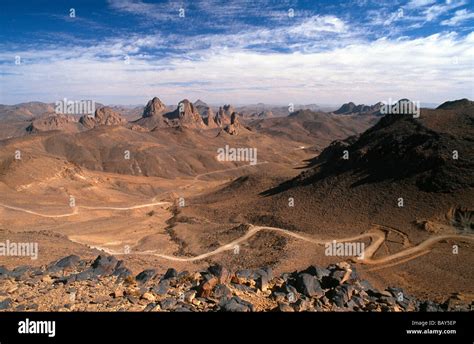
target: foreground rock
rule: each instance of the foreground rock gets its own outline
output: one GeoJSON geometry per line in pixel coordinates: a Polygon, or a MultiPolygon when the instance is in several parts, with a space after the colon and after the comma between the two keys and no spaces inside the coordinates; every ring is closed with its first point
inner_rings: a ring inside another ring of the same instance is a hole
{"type": "Polygon", "coordinates": [[[400,288],[390,287],[383,291],[376,290],[366,281],[360,279],[355,268],[344,262],[324,268],[312,266],[305,270],[274,276],[271,268],[231,271],[222,266],[214,265],[204,271],[193,273],[171,269],[162,274],[153,269],[147,269],[134,276],[124,263],[113,256],[101,255],[92,261],[82,260],[79,256],[72,255],[40,268],[20,266],[10,271],[0,265],[0,311],[156,311],[197,312],[216,311],[237,312],[273,311],[281,312],[328,311],[470,311],[472,300],[462,295],[454,295],[443,304],[419,300],[407,294],[400,288]]]}

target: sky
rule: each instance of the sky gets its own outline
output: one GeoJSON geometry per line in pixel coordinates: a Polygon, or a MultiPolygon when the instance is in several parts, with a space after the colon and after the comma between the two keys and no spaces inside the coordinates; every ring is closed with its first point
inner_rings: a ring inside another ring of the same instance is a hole
{"type": "Polygon", "coordinates": [[[474,7],[470,0],[377,0],[336,1],[326,0],[194,0],[190,1],[94,0],[2,0],[0,4],[0,104],[11,104],[30,101],[54,102],[66,98],[70,100],[91,99],[104,104],[144,104],[155,95],[167,104],[175,104],[186,98],[192,101],[201,99],[211,104],[339,104],[350,101],[368,104],[405,98],[426,103],[440,103],[446,100],[473,98],[474,24],[474,7]]]}

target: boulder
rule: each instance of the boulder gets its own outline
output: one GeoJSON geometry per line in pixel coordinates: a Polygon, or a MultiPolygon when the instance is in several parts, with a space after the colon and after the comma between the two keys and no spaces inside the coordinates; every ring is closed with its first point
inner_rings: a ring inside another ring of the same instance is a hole
{"type": "Polygon", "coordinates": [[[301,271],[310,274],[314,276],[319,280],[322,280],[323,277],[328,276],[329,276],[331,272],[328,269],[315,266],[311,266],[306,269],[307,270],[301,271]]]}
{"type": "Polygon", "coordinates": [[[231,298],[233,294],[232,295],[232,291],[225,285],[223,284],[219,284],[214,288],[213,295],[216,299],[227,298],[231,298]]]}
{"type": "Polygon", "coordinates": [[[30,267],[25,265],[21,266],[19,266],[13,269],[8,275],[16,280],[21,280],[24,275],[30,270],[30,267]]]}
{"type": "Polygon", "coordinates": [[[281,312],[293,312],[295,311],[293,307],[292,307],[288,304],[283,302],[279,302],[277,308],[274,310],[281,312]]]}
{"type": "Polygon", "coordinates": [[[11,308],[12,304],[12,300],[11,298],[7,298],[2,301],[0,301],[0,310],[6,310],[10,308],[11,308]]]}
{"type": "Polygon", "coordinates": [[[163,276],[162,279],[163,280],[175,278],[178,276],[178,272],[173,268],[169,268],[163,276]]]}
{"type": "Polygon", "coordinates": [[[152,293],[148,292],[145,292],[141,297],[142,299],[153,302],[157,299],[155,297],[152,293]]]}
{"type": "Polygon", "coordinates": [[[317,278],[314,276],[307,273],[301,273],[298,275],[296,287],[299,292],[309,297],[321,297],[325,294],[317,278]]]}
{"type": "Polygon", "coordinates": [[[155,269],[148,269],[139,273],[135,278],[139,283],[145,283],[152,279],[157,273],[155,269]]]}
{"type": "Polygon", "coordinates": [[[209,266],[208,270],[210,273],[218,278],[218,283],[223,284],[229,283],[231,281],[232,275],[227,268],[224,267],[220,265],[215,265],[210,267],[209,266]]]}
{"type": "Polygon", "coordinates": [[[212,277],[201,284],[199,294],[200,297],[206,298],[210,297],[214,288],[218,283],[218,278],[214,276],[212,277]]]}
{"type": "Polygon", "coordinates": [[[54,265],[61,268],[68,268],[76,266],[80,261],[80,257],[76,255],[72,255],[65,257],[57,261],[54,265]]]}
{"type": "Polygon", "coordinates": [[[221,301],[220,306],[222,311],[233,312],[252,312],[254,308],[252,304],[236,296],[233,297],[229,299],[225,299],[221,301]]]}
{"type": "Polygon", "coordinates": [[[178,301],[174,298],[173,298],[170,297],[160,301],[160,306],[162,310],[171,310],[176,306],[177,302],[178,301]]]}
{"type": "Polygon", "coordinates": [[[161,280],[153,289],[154,292],[159,295],[166,295],[168,292],[170,288],[170,280],[168,279],[164,279],[166,280],[161,280]]]}
{"type": "Polygon", "coordinates": [[[0,266],[0,279],[5,278],[9,275],[9,270],[5,267],[4,266],[0,266]]]}
{"type": "Polygon", "coordinates": [[[94,275],[111,275],[114,271],[114,270],[118,263],[118,260],[113,256],[109,256],[100,254],[94,261],[91,266],[93,270],[94,275]]]}

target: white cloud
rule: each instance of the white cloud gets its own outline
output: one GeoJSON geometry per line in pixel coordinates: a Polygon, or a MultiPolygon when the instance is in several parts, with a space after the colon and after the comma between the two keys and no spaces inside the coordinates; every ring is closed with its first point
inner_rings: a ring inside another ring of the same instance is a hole
{"type": "MultiPolygon", "coordinates": [[[[64,98],[75,99],[91,98],[104,103],[144,103],[156,94],[168,103],[175,103],[184,98],[201,98],[209,102],[249,103],[253,102],[282,103],[338,103],[350,100],[367,103],[404,97],[427,102],[439,102],[449,99],[464,97],[472,98],[472,61],[474,33],[461,37],[453,33],[438,34],[416,39],[403,38],[395,39],[391,36],[368,42],[366,29],[334,15],[317,15],[310,17],[295,18],[283,25],[256,28],[240,27],[230,33],[194,35],[190,40],[174,35],[138,35],[104,40],[99,43],[86,45],[82,41],[76,46],[54,45],[16,49],[0,44],[1,83],[9,87],[1,89],[0,104],[33,100],[51,101],[64,98]],[[156,47],[174,49],[163,56],[154,51],[156,47]],[[14,64],[14,55],[20,55],[24,64],[18,66],[14,64]],[[129,64],[124,63],[126,55],[131,59],[129,64]]],[[[149,4],[137,1],[114,0],[113,4],[123,11],[150,11],[149,4]]],[[[450,19],[453,23],[470,14],[460,10],[450,19]]],[[[425,0],[423,9],[432,8],[431,4],[425,0]]],[[[448,6],[459,6],[459,2],[448,6]]]]}
{"type": "Polygon", "coordinates": [[[392,6],[382,6],[380,9],[368,11],[368,25],[376,32],[382,32],[391,36],[399,35],[408,30],[420,28],[428,23],[439,22],[440,18],[447,15],[452,11],[467,4],[467,0],[447,0],[440,2],[433,0],[411,0],[406,4],[394,9],[392,6]]]}
{"type": "Polygon", "coordinates": [[[462,9],[455,12],[454,16],[449,19],[442,21],[441,24],[447,26],[455,26],[464,21],[474,18],[474,13],[470,12],[466,9],[462,9]]]}
{"type": "MultiPolygon", "coordinates": [[[[60,47],[44,51],[25,51],[17,53],[25,57],[25,65],[9,65],[2,77],[2,84],[9,86],[0,97],[0,103],[33,100],[51,101],[65,97],[72,99],[92,98],[105,103],[144,103],[153,96],[158,96],[168,103],[175,103],[184,98],[201,98],[209,102],[249,103],[262,101],[268,103],[338,103],[350,100],[367,103],[404,97],[427,102],[439,102],[449,99],[465,97],[472,98],[472,68],[472,55],[474,51],[474,33],[462,38],[453,33],[434,35],[413,40],[403,39],[394,40],[386,38],[369,43],[358,43],[330,49],[326,51],[284,53],[274,52],[261,53],[242,49],[211,49],[200,51],[198,59],[190,59],[179,56],[158,59],[148,58],[141,53],[140,47],[155,43],[152,37],[124,41],[105,42],[101,45],[74,50],[60,47]],[[129,64],[125,64],[122,57],[128,51],[134,51],[129,64]],[[112,56],[100,57],[104,50],[109,51],[112,56]]],[[[1,50],[0,60],[13,59],[12,54],[1,50]]]]}
{"type": "Polygon", "coordinates": [[[304,21],[300,24],[288,30],[290,34],[302,35],[303,36],[311,37],[320,33],[321,32],[325,32],[342,33],[346,31],[346,25],[342,20],[335,16],[329,15],[324,16],[314,16],[304,21]]]}
{"type": "Polygon", "coordinates": [[[441,16],[454,9],[464,5],[466,4],[466,0],[448,0],[443,4],[438,4],[428,7],[425,11],[424,9],[423,13],[425,17],[425,20],[429,22],[437,19],[441,16]]]}
{"type": "Polygon", "coordinates": [[[293,25],[280,25],[273,29],[267,28],[252,28],[233,33],[198,35],[191,40],[179,41],[175,47],[181,48],[186,51],[198,51],[204,47],[209,47],[215,50],[219,50],[224,48],[233,49],[246,49],[251,46],[253,50],[266,51],[273,51],[275,48],[293,51],[302,51],[307,52],[317,50],[323,50],[332,47],[352,43],[359,41],[360,30],[351,27],[342,20],[334,16],[321,16],[317,15],[300,21],[296,21],[293,25]]]}
{"type": "Polygon", "coordinates": [[[178,18],[178,11],[179,7],[173,6],[171,2],[160,4],[145,3],[140,0],[107,0],[111,8],[117,11],[152,18],[158,20],[174,19],[178,18]],[[173,9],[175,13],[172,14],[173,9]]]}
{"type": "MultiPolygon", "coordinates": [[[[228,24],[231,22],[250,17],[264,17],[268,19],[277,19],[288,18],[288,9],[295,7],[298,1],[292,0],[280,0],[276,2],[273,0],[261,0],[257,1],[239,0],[194,0],[188,4],[184,1],[174,0],[169,0],[159,3],[146,3],[141,0],[108,0],[109,6],[114,10],[125,13],[153,19],[158,21],[165,20],[179,20],[179,9],[184,8],[187,20],[191,20],[195,19],[195,14],[199,13],[200,17],[196,24],[213,26],[217,22],[222,22],[228,24]]],[[[297,11],[298,14],[306,13],[306,11],[297,11]]]]}
{"type": "Polygon", "coordinates": [[[418,8],[425,7],[434,3],[435,3],[435,0],[410,0],[406,6],[407,9],[413,9],[418,8]]]}

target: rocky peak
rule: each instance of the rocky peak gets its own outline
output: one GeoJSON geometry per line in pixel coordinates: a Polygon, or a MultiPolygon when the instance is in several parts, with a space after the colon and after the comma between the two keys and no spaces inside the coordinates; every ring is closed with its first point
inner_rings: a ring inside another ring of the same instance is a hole
{"type": "Polygon", "coordinates": [[[474,102],[467,99],[467,98],[457,100],[444,102],[444,103],[437,107],[437,109],[448,110],[464,108],[470,107],[474,106],[474,102]]]}
{"type": "Polygon", "coordinates": [[[219,126],[216,122],[214,118],[215,117],[210,116],[206,116],[208,117],[203,118],[204,123],[206,124],[209,129],[210,127],[210,129],[219,127],[219,126]]]}
{"type": "Polygon", "coordinates": [[[236,113],[234,111],[231,115],[231,124],[234,125],[239,125],[239,121],[236,113]]]}
{"type": "Polygon", "coordinates": [[[219,126],[215,120],[215,117],[213,112],[211,108],[207,108],[206,110],[201,113],[201,115],[203,118],[204,123],[206,124],[208,128],[215,128],[219,127],[219,126]]]}
{"type": "Polygon", "coordinates": [[[175,125],[193,128],[204,128],[205,126],[201,116],[194,105],[189,100],[185,99],[178,103],[177,108],[172,112],[165,114],[165,117],[174,122],[174,126],[175,125]]]}
{"type": "Polygon", "coordinates": [[[231,115],[234,111],[235,113],[235,110],[233,106],[229,104],[227,104],[223,106],[223,108],[226,113],[226,114],[231,115]]]}
{"type": "Polygon", "coordinates": [[[145,107],[142,118],[143,117],[150,117],[154,116],[161,115],[167,111],[167,107],[166,106],[158,97],[154,97],[153,99],[149,101],[145,107]]]}
{"type": "Polygon", "coordinates": [[[189,119],[198,120],[199,114],[199,113],[193,104],[189,100],[185,99],[178,104],[178,109],[179,117],[182,119],[189,119]]]}
{"type": "Polygon", "coordinates": [[[89,129],[93,128],[97,126],[106,125],[122,125],[127,123],[126,119],[122,118],[120,114],[114,111],[109,107],[102,107],[97,109],[94,117],[87,115],[82,116],[79,121],[82,124],[89,129]]]}
{"type": "Polygon", "coordinates": [[[194,104],[194,106],[202,118],[205,125],[209,128],[215,128],[219,126],[216,122],[215,120],[215,116],[214,112],[210,106],[204,102],[200,100],[197,100],[194,104]]]}
{"type": "Polygon", "coordinates": [[[224,126],[230,124],[231,120],[231,114],[235,112],[233,107],[230,105],[224,105],[223,107],[219,107],[219,109],[215,117],[215,122],[220,126],[224,126]]]}
{"type": "Polygon", "coordinates": [[[209,107],[207,103],[206,103],[200,99],[198,99],[195,103],[194,101],[194,106],[197,107],[209,107]]]}
{"type": "Polygon", "coordinates": [[[116,112],[109,107],[104,107],[97,109],[95,113],[95,119],[98,125],[118,125],[127,123],[127,121],[123,118],[121,116],[118,112],[116,112]]]}
{"type": "Polygon", "coordinates": [[[357,114],[374,114],[378,112],[381,108],[383,105],[383,103],[379,102],[373,105],[369,105],[361,104],[357,105],[353,102],[349,102],[342,105],[339,109],[334,112],[334,114],[340,114],[344,115],[357,114]]]}
{"type": "Polygon", "coordinates": [[[226,126],[224,130],[229,134],[232,135],[238,135],[239,132],[242,127],[242,125],[241,125],[236,112],[233,112],[230,117],[230,124],[226,126]]]}
{"type": "Polygon", "coordinates": [[[341,114],[354,112],[353,111],[356,106],[355,103],[351,102],[350,102],[342,105],[339,109],[334,112],[336,114],[341,114]]]}

